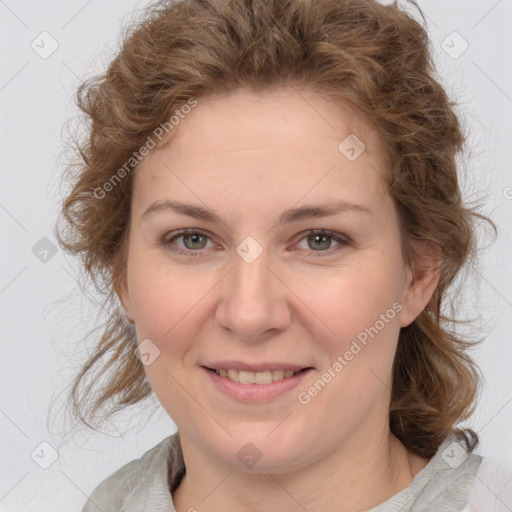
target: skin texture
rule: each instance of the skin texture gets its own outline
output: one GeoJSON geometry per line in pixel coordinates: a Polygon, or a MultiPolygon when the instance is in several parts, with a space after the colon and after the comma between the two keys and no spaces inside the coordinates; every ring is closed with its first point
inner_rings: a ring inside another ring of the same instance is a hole
{"type": "Polygon", "coordinates": [[[156,396],[179,428],[187,473],[173,497],[179,512],[195,507],[198,511],[262,510],[270,512],[304,508],[310,511],[367,510],[407,487],[428,461],[410,453],[389,431],[388,420],[392,365],[400,328],[410,324],[426,306],[438,282],[432,252],[425,246],[415,268],[408,268],[402,259],[398,218],[382,177],[385,171],[376,136],[348,107],[306,91],[278,88],[255,92],[241,88],[229,94],[198,99],[198,105],[179,124],[172,144],[151,151],[136,169],[132,201],[126,282],[119,295],[128,318],[135,322],[138,342],[149,338],[161,353],[145,370],[156,396]],[[313,368],[296,389],[267,402],[244,403],[225,395],[214,385],[202,365],[226,359],[254,363],[277,361],[313,368]],[[309,389],[365,329],[372,326],[395,304],[399,310],[368,342],[307,405],[298,402],[298,393],[309,389]],[[347,211],[328,217],[303,219],[283,226],[276,222],[285,209],[340,200],[364,205],[371,213],[347,211]],[[160,200],[178,201],[209,208],[219,214],[222,222],[211,222],[164,210],[141,218],[147,207],[160,200]],[[350,134],[355,134],[367,147],[355,161],[349,160],[337,147],[350,134]],[[235,249],[249,235],[264,249],[256,260],[248,264],[235,249]],[[236,454],[250,441],[262,456],[253,468],[246,467],[236,454]],[[348,246],[331,239],[317,241],[307,232],[312,229],[327,229],[351,240],[348,246]],[[207,231],[207,239],[172,238],[175,230],[199,228],[207,231]],[[170,249],[181,249],[187,254],[177,254],[170,249]]]}

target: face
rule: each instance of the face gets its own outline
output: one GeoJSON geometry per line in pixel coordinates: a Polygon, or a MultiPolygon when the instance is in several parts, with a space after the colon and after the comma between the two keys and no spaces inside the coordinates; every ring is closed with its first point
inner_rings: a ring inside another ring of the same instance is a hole
{"type": "Polygon", "coordinates": [[[127,316],[135,322],[138,343],[144,342],[149,354],[145,371],[157,398],[178,426],[181,435],[216,460],[244,469],[247,455],[259,457],[258,470],[286,471],[312,463],[347,441],[387,425],[392,365],[400,328],[411,323],[424,307],[435,287],[406,266],[402,258],[398,218],[383,179],[385,168],[376,137],[348,107],[303,91],[276,89],[258,93],[242,89],[227,95],[200,98],[196,107],[180,122],[172,144],[152,150],[135,171],[125,286],[120,295],[127,316]],[[355,144],[354,134],[366,147],[355,144]]]}

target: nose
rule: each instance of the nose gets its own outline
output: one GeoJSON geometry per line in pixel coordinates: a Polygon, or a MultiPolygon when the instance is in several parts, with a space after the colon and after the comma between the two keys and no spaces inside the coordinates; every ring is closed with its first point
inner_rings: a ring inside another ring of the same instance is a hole
{"type": "Polygon", "coordinates": [[[230,331],[234,337],[247,341],[262,341],[283,331],[289,326],[292,316],[287,295],[289,290],[278,277],[279,271],[271,267],[268,252],[264,251],[257,259],[249,263],[236,253],[233,257],[233,267],[223,281],[222,296],[216,311],[216,322],[222,329],[230,331]]]}

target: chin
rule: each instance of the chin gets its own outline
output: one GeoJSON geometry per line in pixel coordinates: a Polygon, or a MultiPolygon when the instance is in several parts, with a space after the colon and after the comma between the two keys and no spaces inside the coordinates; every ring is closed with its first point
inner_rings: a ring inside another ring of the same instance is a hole
{"type": "Polygon", "coordinates": [[[254,473],[268,472],[275,473],[285,473],[297,469],[304,463],[303,458],[305,454],[311,455],[313,444],[308,449],[307,436],[301,435],[295,430],[286,427],[274,422],[266,422],[252,423],[241,423],[234,427],[228,428],[233,437],[223,436],[223,440],[217,440],[212,447],[212,452],[229,466],[233,466],[238,470],[242,470],[254,473]]]}

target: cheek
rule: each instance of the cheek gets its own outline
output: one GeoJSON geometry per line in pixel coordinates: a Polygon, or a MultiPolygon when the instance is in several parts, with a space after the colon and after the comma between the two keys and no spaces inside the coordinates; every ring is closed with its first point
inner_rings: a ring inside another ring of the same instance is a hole
{"type": "Polygon", "coordinates": [[[128,266],[128,282],[138,342],[148,339],[159,349],[159,355],[151,364],[144,366],[144,370],[154,392],[164,408],[180,417],[181,411],[182,384],[186,379],[185,372],[190,355],[191,341],[198,336],[199,322],[190,321],[200,310],[201,298],[209,288],[208,283],[199,284],[197,278],[180,271],[171,272],[159,262],[144,258],[133,257],[128,266]]]}
{"type": "MultiPolygon", "coordinates": [[[[148,337],[162,350],[179,349],[179,343],[168,343],[185,320],[208,289],[208,283],[200,283],[198,279],[181,269],[172,272],[159,261],[134,250],[131,254],[128,263],[128,285],[130,292],[130,299],[139,341],[148,337]]],[[[193,328],[193,323],[187,325],[193,328]]]]}
{"type": "Polygon", "coordinates": [[[318,320],[319,325],[325,334],[322,338],[324,342],[337,349],[341,348],[376,323],[379,330],[389,331],[388,327],[393,324],[395,335],[398,329],[401,294],[401,268],[397,265],[392,266],[373,258],[368,258],[367,262],[358,261],[335,270],[323,271],[307,277],[301,276],[294,277],[294,283],[290,286],[318,320]],[[381,318],[383,314],[386,329],[383,328],[381,318]]]}
{"type": "Polygon", "coordinates": [[[301,404],[311,400],[314,406],[337,419],[333,424],[336,431],[337,420],[343,417],[347,429],[354,422],[362,422],[391,386],[391,374],[400,328],[400,277],[393,278],[394,274],[381,272],[382,268],[365,267],[357,269],[353,268],[337,275],[336,279],[322,279],[324,293],[310,294],[310,306],[330,330],[322,329],[323,335],[314,337],[325,356],[320,372],[302,387],[301,404]],[[346,420],[346,414],[352,415],[352,420],[346,420]]]}

